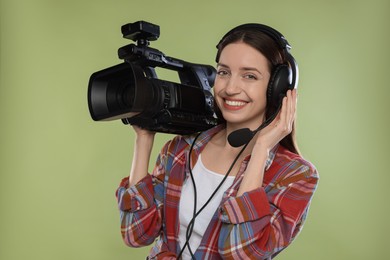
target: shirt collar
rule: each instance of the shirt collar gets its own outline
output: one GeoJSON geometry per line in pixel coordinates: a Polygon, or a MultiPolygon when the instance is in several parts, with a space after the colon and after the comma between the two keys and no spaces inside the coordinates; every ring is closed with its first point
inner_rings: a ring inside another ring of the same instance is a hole
{"type": "Polygon", "coordinates": [[[190,145],[192,145],[192,144],[196,138],[196,142],[194,145],[194,149],[198,149],[207,144],[210,139],[217,133],[226,127],[222,123],[222,125],[218,125],[205,131],[200,133],[201,134],[196,134],[190,135],[185,137],[185,141],[190,145]]]}
{"type": "MultiPolygon", "coordinates": [[[[194,141],[196,138],[196,141],[193,148],[194,150],[191,157],[191,161],[193,165],[190,166],[193,167],[196,162],[199,155],[205,146],[214,135],[226,127],[222,124],[214,127],[203,132],[202,133],[188,136],[185,137],[185,141],[191,146],[194,141]]],[[[265,172],[269,169],[272,164],[279,146],[279,143],[272,148],[268,157],[266,161],[265,168],[265,172]]],[[[250,159],[250,155],[248,155],[244,160],[244,161],[248,161],[250,159]]]]}
{"type": "MultiPolygon", "coordinates": [[[[193,168],[196,163],[199,156],[205,146],[214,135],[226,127],[223,125],[218,125],[214,127],[198,134],[196,134],[184,137],[184,140],[188,143],[189,147],[193,146],[193,149],[191,153],[191,157],[190,159],[191,163],[190,167],[193,168]],[[195,141],[194,145],[193,143],[195,141]]],[[[186,154],[187,158],[189,155],[190,148],[189,149],[186,154]]]]}

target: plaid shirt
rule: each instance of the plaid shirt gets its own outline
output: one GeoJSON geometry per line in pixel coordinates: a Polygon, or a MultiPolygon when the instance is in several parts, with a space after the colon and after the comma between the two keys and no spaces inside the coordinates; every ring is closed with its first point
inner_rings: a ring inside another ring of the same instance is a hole
{"type": "MultiPolygon", "coordinates": [[[[302,228],[308,211],[309,205],[318,182],[318,175],[314,166],[298,155],[290,152],[278,144],[271,152],[266,164],[263,186],[239,196],[236,196],[239,187],[244,175],[250,156],[246,157],[241,163],[239,171],[231,187],[225,192],[219,207],[208,226],[200,244],[194,254],[196,259],[268,259],[272,258],[291,243],[302,228]]],[[[120,211],[121,231],[124,242],[130,247],[139,247],[151,244],[157,239],[156,243],[150,252],[149,259],[176,259],[176,255],[180,252],[180,245],[178,240],[179,228],[179,203],[183,183],[189,176],[188,163],[189,150],[195,136],[177,136],[164,146],[157,159],[156,165],[151,175],[146,176],[138,184],[128,188],[128,178],[123,179],[116,193],[120,211]]],[[[200,134],[191,154],[191,168],[195,165],[197,159],[202,150],[214,134],[221,130],[225,126],[218,126],[200,134]]]]}

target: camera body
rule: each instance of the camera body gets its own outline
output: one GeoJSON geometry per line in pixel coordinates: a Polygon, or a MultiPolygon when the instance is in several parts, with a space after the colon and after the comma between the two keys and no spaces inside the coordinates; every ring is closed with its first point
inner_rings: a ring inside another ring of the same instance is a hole
{"type": "Polygon", "coordinates": [[[138,44],[130,44],[118,49],[118,57],[125,62],[93,73],[90,78],[88,88],[88,101],[89,109],[92,119],[96,121],[104,121],[121,119],[124,124],[132,124],[151,131],[184,135],[206,130],[216,125],[218,120],[214,110],[214,99],[211,91],[216,73],[215,69],[209,65],[196,64],[166,56],[158,50],[149,47],[150,42],[158,39],[160,32],[159,26],[143,21],[139,21],[121,26],[123,37],[134,41],[138,44]],[[180,83],[163,80],[158,78],[155,69],[157,67],[172,70],[178,73],[180,83]]]}

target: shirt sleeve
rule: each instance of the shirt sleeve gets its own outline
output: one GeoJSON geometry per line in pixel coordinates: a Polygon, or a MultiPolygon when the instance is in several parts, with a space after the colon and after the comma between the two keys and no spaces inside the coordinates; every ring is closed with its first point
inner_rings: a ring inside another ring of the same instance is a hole
{"type": "Polygon", "coordinates": [[[168,146],[168,142],[162,150],[157,159],[153,172],[145,177],[136,184],[129,187],[128,177],[122,180],[116,192],[117,201],[120,213],[121,231],[122,237],[126,245],[133,247],[140,247],[152,244],[157,236],[158,236],[162,227],[162,218],[163,198],[164,186],[163,182],[165,173],[166,150],[168,146]]]}
{"type": "Polygon", "coordinates": [[[241,196],[237,197],[231,197],[224,202],[219,210],[219,218],[223,223],[220,234],[218,245],[221,256],[228,259],[238,256],[250,259],[263,259],[275,255],[289,245],[299,232],[303,225],[310,203],[318,182],[318,177],[316,169],[309,163],[302,163],[302,161],[294,160],[280,169],[280,171],[285,171],[284,178],[271,185],[269,191],[267,185],[267,191],[262,187],[245,193],[241,196]]]}

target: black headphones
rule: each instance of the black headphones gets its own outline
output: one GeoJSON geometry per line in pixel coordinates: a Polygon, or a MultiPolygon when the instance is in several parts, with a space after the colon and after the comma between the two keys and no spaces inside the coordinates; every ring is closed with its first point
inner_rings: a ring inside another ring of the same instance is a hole
{"type": "MultiPolygon", "coordinates": [[[[233,33],[240,31],[259,31],[265,34],[274,40],[278,45],[283,52],[285,57],[286,57],[287,63],[277,65],[272,72],[268,86],[267,91],[267,107],[273,107],[278,108],[283,98],[288,90],[297,88],[299,76],[298,66],[294,58],[290,53],[291,46],[282,34],[273,28],[263,24],[251,23],[247,24],[243,24],[236,27],[226,33],[218,44],[217,47],[229,36],[233,33]]],[[[216,61],[217,63],[219,59],[219,54],[217,54],[216,61]]]]}

